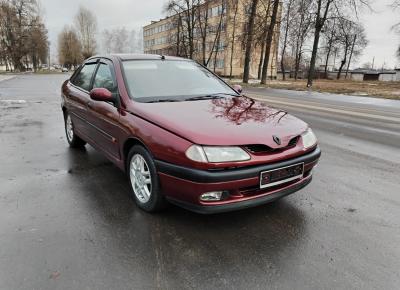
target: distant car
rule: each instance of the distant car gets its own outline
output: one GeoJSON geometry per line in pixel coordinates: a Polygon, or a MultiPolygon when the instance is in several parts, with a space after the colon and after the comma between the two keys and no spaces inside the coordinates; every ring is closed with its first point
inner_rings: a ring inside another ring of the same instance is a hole
{"type": "Polygon", "coordinates": [[[62,72],[69,72],[68,68],[63,67],[62,70],[62,72]]]}
{"type": "Polygon", "coordinates": [[[311,182],[312,170],[317,163],[321,154],[315,135],[307,124],[284,111],[271,108],[264,103],[242,95],[240,86],[231,87],[207,69],[193,61],[179,58],[154,55],[113,55],[91,57],[62,86],[62,110],[64,115],[66,136],[71,147],[80,147],[88,143],[100,151],[128,175],[134,199],[139,207],[150,212],[162,209],[166,200],[198,213],[215,213],[241,209],[264,204],[298,191],[311,182]]]}

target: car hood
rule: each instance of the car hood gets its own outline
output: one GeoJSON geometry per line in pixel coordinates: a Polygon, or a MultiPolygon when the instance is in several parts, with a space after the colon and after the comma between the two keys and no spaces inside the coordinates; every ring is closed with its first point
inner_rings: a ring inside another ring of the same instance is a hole
{"type": "Polygon", "coordinates": [[[275,148],[287,146],[291,139],[301,134],[307,129],[308,125],[304,122],[282,110],[276,109],[267,105],[268,104],[246,97],[226,97],[217,99],[175,102],[145,103],[133,102],[132,106],[128,109],[133,113],[190,141],[197,144],[206,145],[238,145],[263,144],[275,148]],[[279,137],[282,141],[280,145],[273,141],[273,135],[279,137]]]}

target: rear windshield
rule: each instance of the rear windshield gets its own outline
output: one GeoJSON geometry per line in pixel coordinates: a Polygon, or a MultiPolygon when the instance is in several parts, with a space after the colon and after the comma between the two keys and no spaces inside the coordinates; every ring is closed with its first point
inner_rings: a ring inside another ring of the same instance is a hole
{"type": "Polygon", "coordinates": [[[222,94],[237,95],[237,93],[227,85],[202,66],[192,61],[178,60],[132,60],[128,61],[123,61],[123,68],[128,89],[131,97],[138,101],[144,101],[158,99],[180,97],[189,97],[218,94],[222,94]]]}

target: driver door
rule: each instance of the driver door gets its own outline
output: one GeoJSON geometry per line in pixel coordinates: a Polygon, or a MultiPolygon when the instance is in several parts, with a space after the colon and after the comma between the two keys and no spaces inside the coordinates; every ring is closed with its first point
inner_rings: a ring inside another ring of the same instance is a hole
{"type": "MultiPolygon", "coordinates": [[[[87,106],[88,112],[88,118],[91,125],[90,133],[90,137],[103,152],[113,159],[121,160],[119,149],[119,141],[121,134],[121,127],[119,126],[120,114],[117,105],[110,102],[97,101],[90,99],[87,106]]],[[[117,84],[114,70],[112,62],[102,59],[99,63],[93,82],[93,88],[106,88],[116,96],[116,98],[119,98],[117,84]]]]}

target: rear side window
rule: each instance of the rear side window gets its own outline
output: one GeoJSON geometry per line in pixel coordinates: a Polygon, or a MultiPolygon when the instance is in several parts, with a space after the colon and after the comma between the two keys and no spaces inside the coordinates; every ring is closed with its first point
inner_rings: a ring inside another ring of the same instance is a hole
{"type": "Polygon", "coordinates": [[[102,63],[100,63],[99,67],[96,74],[93,85],[93,88],[105,88],[109,90],[110,92],[115,93],[116,91],[116,86],[112,72],[110,66],[106,64],[102,63]]]}
{"type": "Polygon", "coordinates": [[[72,81],[73,84],[87,91],[91,90],[91,80],[96,67],[97,63],[93,63],[89,64],[85,64],[84,66],[72,81]]]}

